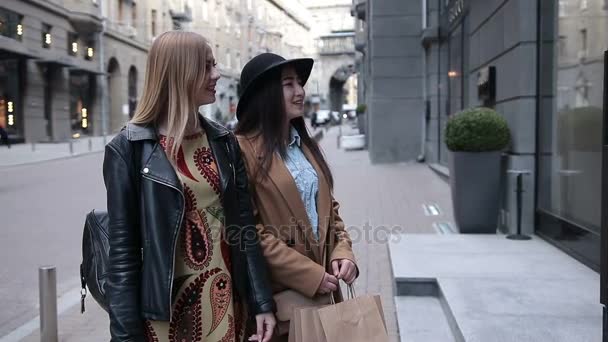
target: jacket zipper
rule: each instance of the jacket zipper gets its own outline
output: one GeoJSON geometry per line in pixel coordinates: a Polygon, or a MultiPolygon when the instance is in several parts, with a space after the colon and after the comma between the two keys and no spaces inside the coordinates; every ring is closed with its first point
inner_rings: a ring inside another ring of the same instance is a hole
{"type": "Polygon", "coordinates": [[[235,170],[232,163],[231,164],[231,159],[230,150],[228,142],[225,142],[225,143],[227,150],[228,157],[229,163],[229,165],[232,171],[233,175],[233,182],[236,182],[235,174],[235,170]]]}
{"type": "Polygon", "coordinates": [[[182,207],[180,218],[176,231],[173,237],[172,263],[172,265],[169,280],[170,287],[169,296],[169,313],[170,317],[169,321],[173,320],[172,319],[171,301],[171,297],[173,292],[173,278],[175,266],[175,253],[177,241],[177,236],[178,236],[182,226],[185,210],[185,199],[184,195],[182,191],[176,187],[172,185],[149,177],[144,176],[142,177],[147,178],[157,183],[162,184],[169,187],[174,189],[180,193],[182,200],[184,204],[182,207]]]}

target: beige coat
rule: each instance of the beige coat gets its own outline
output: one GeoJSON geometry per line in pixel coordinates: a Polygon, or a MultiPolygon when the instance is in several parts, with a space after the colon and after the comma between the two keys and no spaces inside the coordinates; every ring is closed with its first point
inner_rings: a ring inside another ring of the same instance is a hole
{"type": "Polygon", "coordinates": [[[319,236],[318,241],[314,236],[307,213],[293,178],[279,154],[275,152],[269,172],[269,177],[262,179],[254,179],[261,162],[261,138],[238,136],[239,142],[249,177],[251,195],[263,252],[269,264],[274,293],[287,289],[294,289],[309,297],[313,297],[319,288],[325,272],[331,273],[331,261],[339,259],[348,259],[356,263],[352,248],[352,244],[343,222],[338,213],[339,205],[334,198],[327,180],[308,148],[302,144],[302,150],[319,176],[319,188],[317,198],[317,208],[319,220],[318,232],[319,236]],[[327,251],[327,265],[323,266],[322,256],[327,251]]]}

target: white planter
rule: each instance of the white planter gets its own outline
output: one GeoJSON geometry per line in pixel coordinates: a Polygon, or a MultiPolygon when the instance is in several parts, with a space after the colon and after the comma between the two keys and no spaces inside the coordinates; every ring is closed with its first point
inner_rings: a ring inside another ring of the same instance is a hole
{"type": "Polygon", "coordinates": [[[364,149],[365,147],[365,135],[363,134],[358,134],[356,135],[352,135],[342,136],[341,139],[340,146],[345,150],[353,150],[364,149]]]}

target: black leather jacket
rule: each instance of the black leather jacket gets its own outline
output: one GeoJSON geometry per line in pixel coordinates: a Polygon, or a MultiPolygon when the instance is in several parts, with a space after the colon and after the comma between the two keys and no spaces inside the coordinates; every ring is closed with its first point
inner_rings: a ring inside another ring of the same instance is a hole
{"type": "MultiPolygon", "coordinates": [[[[170,321],[171,311],[175,247],[184,216],[184,196],[180,180],[158,142],[155,128],[130,124],[106,146],[103,168],[104,179],[107,191],[107,205],[109,217],[109,235],[110,247],[108,281],[105,290],[109,303],[111,342],[144,341],[143,319],[170,321]]],[[[248,301],[248,311],[251,316],[274,311],[275,307],[269,283],[267,266],[259,244],[248,191],[247,174],[242,160],[239,146],[233,134],[219,125],[200,116],[201,121],[217,163],[222,187],[221,198],[225,216],[225,237],[231,247],[232,275],[237,293],[248,301]]]]}

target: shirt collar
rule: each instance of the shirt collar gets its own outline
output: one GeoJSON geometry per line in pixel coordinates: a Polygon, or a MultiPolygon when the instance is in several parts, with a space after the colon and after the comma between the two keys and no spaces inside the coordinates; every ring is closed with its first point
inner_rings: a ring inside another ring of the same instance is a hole
{"type": "Polygon", "coordinates": [[[292,126],[291,125],[290,134],[290,142],[287,146],[292,147],[295,143],[299,148],[301,145],[301,138],[296,129],[292,126]]]}

